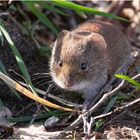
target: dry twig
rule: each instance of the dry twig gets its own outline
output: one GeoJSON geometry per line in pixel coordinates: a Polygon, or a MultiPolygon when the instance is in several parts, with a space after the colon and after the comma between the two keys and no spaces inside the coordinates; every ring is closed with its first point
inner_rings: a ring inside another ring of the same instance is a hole
{"type": "MultiPolygon", "coordinates": [[[[73,130],[76,126],[81,124],[83,119],[83,117],[89,118],[93,113],[94,112],[107,100],[112,96],[116,94],[116,92],[120,90],[124,85],[125,81],[123,79],[121,82],[116,88],[109,92],[105,93],[99,101],[88,111],[83,114],[80,114],[78,118],[69,126],[63,131],[59,131],[59,133],[57,132],[53,132],[52,137],[55,134],[57,134],[57,138],[59,135],[59,137],[63,136],[61,135],[65,133],[68,131],[73,130]]],[[[140,102],[140,99],[138,99],[136,100],[131,102],[125,105],[120,107],[115,110],[108,113],[97,116],[91,118],[90,123],[85,123],[85,121],[88,119],[84,119],[84,120],[85,132],[87,129],[87,133],[90,132],[91,127],[93,123],[96,120],[112,115],[115,111],[115,113],[119,111],[123,111],[128,108],[131,107],[137,103],[140,102]]],[[[132,57],[126,64],[121,67],[121,69],[116,73],[122,73],[127,72],[125,71],[129,69],[128,68],[133,65],[136,59],[134,58],[136,57],[132,57]]],[[[109,82],[103,89],[99,94],[98,99],[104,91],[108,90],[111,85],[116,79],[114,76],[109,82]]],[[[133,79],[138,78],[140,74],[139,74],[135,76],[134,75],[133,79]]]]}
{"type": "MultiPolygon", "coordinates": [[[[79,117],[67,128],[65,129],[67,130],[71,130],[82,123],[82,117],[83,115],[87,117],[90,117],[92,114],[94,112],[107,100],[112,96],[114,96],[118,90],[119,91],[122,88],[125,82],[123,79],[122,82],[113,90],[104,94],[102,97],[102,99],[101,96],[102,95],[104,91],[108,90],[111,85],[116,79],[116,77],[112,77],[111,79],[104,87],[98,95],[95,100],[97,103],[88,111],[83,114],[79,115],[79,117]],[[97,102],[97,101],[100,97],[101,99],[99,101],[97,102]]],[[[131,65],[132,67],[132,63],[133,65],[136,59],[134,58],[137,57],[138,54],[136,54],[136,56],[129,58],[131,59],[127,61],[117,72],[118,73],[125,73],[123,72],[127,73],[126,72],[131,65]]]]}
{"type": "Polygon", "coordinates": [[[54,108],[66,111],[77,112],[77,110],[75,110],[68,108],[63,107],[55,104],[49,101],[45,100],[40,97],[33,94],[31,94],[33,93],[22,86],[18,83],[16,82],[6,75],[4,73],[0,72],[0,79],[2,79],[5,83],[18,91],[28,97],[40,103],[48,106],[54,108]]]}
{"type": "MultiPolygon", "coordinates": [[[[48,97],[53,99],[60,103],[69,107],[81,108],[82,106],[83,105],[76,104],[71,102],[58,97],[49,93],[47,93],[47,98],[48,97]]],[[[36,88],[35,87],[35,91],[43,95],[45,95],[46,93],[46,92],[40,89],[36,88]]],[[[20,81],[17,82],[26,87],[28,87],[28,85],[20,81]]]]}

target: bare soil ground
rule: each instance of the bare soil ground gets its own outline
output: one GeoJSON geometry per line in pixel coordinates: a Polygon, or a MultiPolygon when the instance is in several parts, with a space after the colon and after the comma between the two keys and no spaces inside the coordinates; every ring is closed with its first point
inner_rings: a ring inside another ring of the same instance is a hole
{"type": "MultiPolygon", "coordinates": [[[[39,80],[35,80],[33,75],[36,73],[49,73],[49,66],[48,68],[49,61],[49,56],[42,56],[39,54],[34,42],[33,42],[31,38],[23,34],[21,30],[17,25],[12,19],[8,17],[3,20],[6,28],[15,44],[15,45],[21,54],[27,67],[32,79],[34,84],[38,87],[46,91],[48,87],[48,83],[45,82],[51,80],[48,78],[46,78],[46,81],[39,80]]],[[[120,114],[116,116],[111,116],[105,119],[103,125],[99,128],[97,132],[94,131],[90,136],[94,139],[102,138],[113,139],[140,139],[140,109],[139,111],[140,104],[132,108],[127,110],[120,114]]],[[[113,13],[117,13],[117,14],[129,19],[132,22],[128,23],[116,20],[110,20],[114,24],[120,29],[122,30],[130,42],[134,50],[140,50],[140,27],[139,29],[140,21],[140,12],[135,5],[132,6],[132,1],[124,4],[120,9],[115,8],[109,9],[113,13]]],[[[14,96],[6,85],[0,80],[0,97],[3,102],[5,106],[11,110],[13,116],[21,116],[32,115],[36,112],[37,106],[35,102],[22,95],[23,100],[21,101],[14,96]]],[[[23,79],[14,72],[20,73],[20,72],[14,57],[11,51],[6,42],[4,42],[4,45],[0,47],[0,59],[4,64],[10,77],[11,77],[15,80],[20,80],[23,79]]],[[[69,29],[78,24],[86,20],[78,17],[77,15],[72,15],[68,18],[56,15],[52,15],[52,19],[55,24],[59,27],[59,30],[65,29],[69,29]]],[[[117,106],[122,105],[135,99],[140,97],[139,95],[140,91],[131,86],[132,85],[128,85],[122,89],[119,93],[121,99],[114,105],[117,106]]],[[[49,44],[54,41],[55,37],[52,32],[46,29],[36,35],[37,39],[42,43],[47,43],[49,44]]],[[[71,98],[70,100],[76,102],[81,103],[82,101],[81,97],[79,97],[63,93],[59,92],[62,90],[53,90],[54,94],[66,99],[71,98]]],[[[137,60],[134,66],[130,69],[129,73],[133,76],[139,72],[140,66],[140,60],[137,60]]],[[[2,138],[7,138],[14,132],[0,127],[0,134],[2,138]]],[[[73,134],[77,138],[81,139],[82,135],[82,125],[80,130],[73,134]]],[[[104,110],[101,108],[97,113],[98,115],[104,110]]],[[[20,128],[21,124],[20,123],[15,126],[20,128]]],[[[88,20],[94,17],[93,16],[89,16],[88,20]]],[[[87,5],[83,2],[78,2],[85,5],[87,5]]],[[[13,15],[15,19],[17,19],[16,15],[13,15]]],[[[59,126],[58,128],[52,130],[59,130],[59,126]]],[[[75,118],[71,117],[70,121],[75,118]]],[[[86,4],[90,6],[90,2],[86,4]]],[[[66,122],[65,121],[66,118],[61,121],[66,122]]],[[[101,20],[108,20],[103,18],[101,20]]],[[[41,112],[43,109],[41,107],[41,112]]]]}

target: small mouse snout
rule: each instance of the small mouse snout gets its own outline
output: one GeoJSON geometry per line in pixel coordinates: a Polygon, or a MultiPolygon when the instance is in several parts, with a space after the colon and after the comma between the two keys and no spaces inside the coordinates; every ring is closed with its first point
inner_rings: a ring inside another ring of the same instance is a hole
{"type": "Polygon", "coordinates": [[[61,79],[63,83],[63,84],[65,87],[66,88],[71,88],[72,87],[74,83],[73,84],[73,79],[72,70],[73,72],[72,66],[66,65],[64,65],[62,71],[61,76],[60,74],[61,78],[61,79]]]}
{"type": "Polygon", "coordinates": [[[64,81],[64,85],[68,88],[69,88],[73,86],[73,82],[71,80],[65,79],[64,81]]]}

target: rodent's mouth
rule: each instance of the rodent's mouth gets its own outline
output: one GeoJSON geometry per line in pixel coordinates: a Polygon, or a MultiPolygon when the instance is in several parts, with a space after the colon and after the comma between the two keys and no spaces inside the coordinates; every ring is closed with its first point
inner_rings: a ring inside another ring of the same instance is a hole
{"type": "Polygon", "coordinates": [[[67,86],[63,83],[58,82],[60,83],[58,83],[57,81],[56,84],[61,88],[69,91],[73,91],[77,90],[73,87],[75,87],[75,85],[71,86],[67,86]]]}
{"type": "Polygon", "coordinates": [[[72,87],[63,86],[63,87],[59,85],[57,86],[59,86],[63,89],[70,91],[79,91],[80,89],[81,88],[77,88],[76,85],[70,86],[72,87]]]}
{"type": "Polygon", "coordinates": [[[75,89],[74,88],[65,86],[66,87],[60,87],[62,88],[69,91],[75,91],[75,89]]]}
{"type": "Polygon", "coordinates": [[[56,84],[61,88],[69,91],[79,91],[87,86],[85,83],[86,82],[82,82],[71,85],[68,85],[68,86],[61,81],[63,80],[57,80],[59,79],[55,78],[53,79],[56,84]]]}

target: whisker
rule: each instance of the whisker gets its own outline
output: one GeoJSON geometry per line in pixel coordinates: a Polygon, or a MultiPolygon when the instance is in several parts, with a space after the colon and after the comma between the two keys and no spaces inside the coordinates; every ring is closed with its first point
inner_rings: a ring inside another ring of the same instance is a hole
{"type": "Polygon", "coordinates": [[[58,91],[59,87],[58,89],[58,86],[55,85],[53,91],[54,89],[54,92],[58,91]]]}
{"type": "Polygon", "coordinates": [[[95,58],[94,59],[90,59],[89,62],[89,63],[94,62],[98,59],[95,58]]]}
{"type": "Polygon", "coordinates": [[[43,87],[45,84],[46,86],[49,85],[53,83],[53,81],[47,81],[39,85],[39,87],[43,87]]]}
{"type": "Polygon", "coordinates": [[[50,72],[46,73],[36,73],[31,75],[32,79],[33,78],[37,76],[47,76],[48,75],[49,77],[50,73],[50,72]]]}
{"type": "Polygon", "coordinates": [[[90,67],[94,65],[100,64],[98,63],[106,59],[108,56],[105,56],[105,57],[101,59],[90,65],[88,66],[90,67]]]}
{"type": "Polygon", "coordinates": [[[40,76],[33,78],[32,77],[32,81],[34,81],[44,78],[50,78],[50,76],[48,75],[43,75],[45,76],[40,76]]]}
{"type": "Polygon", "coordinates": [[[41,75],[49,75],[51,73],[49,72],[47,73],[38,73],[32,74],[32,76],[41,75]]]}
{"type": "Polygon", "coordinates": [[[61,90],[64,90],[61,88],[52,80],[52,82],[54,86],[53,88],[54,92],[61,90]]]}
{"type": "Polygon", "coordinates": [[[46,97],[50,92],[53,86],[53,83],[49,85],[46,92],[44,96],[45,99],[46,97]]]}
{"type": "Polygon", "coordinates": [[[59,89],[62,94],[66,94],[67,92],[67,90],[65,89],[63,89],[59,87],[59,89]]]}
{"type": "Polygon", "coordinates": [[[39,82],[34,83],[35,86],[38,86],[43,85],[41,84],[45,82],[46,84],[46,80],[48,83],[48,80],[47,79],[43,79],[41,80],[37,81],[39,82]]]}
{"type": "MultiPolygon", "coordinates": [[[[107,55],[97,61],[96,62],[103,60],[107,58],[108,58],[109,55],[107,55]]],[[[92,59],[95,60],[97,59],[92,59]]]]}

